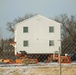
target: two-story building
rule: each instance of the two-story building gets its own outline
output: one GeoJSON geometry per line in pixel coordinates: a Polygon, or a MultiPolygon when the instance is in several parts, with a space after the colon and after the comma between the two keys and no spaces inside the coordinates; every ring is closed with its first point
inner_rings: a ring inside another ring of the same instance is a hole
{"type": "Polygon", "coordinates": [[[35,15],[37,16],[32,17],[17,24],[16,23],[14,33],[16,45],[15,46],[15,53],[19,52],[20,51],[24,51],[28,53],[26,54],[51,54],[55,52],[55,51],[59,51],[59,46],[61,46],[61,42],[57,40],[61,40],[61,32],[60,34],[61,30],[60,32],[61,26],[61,24],[55,21],[40,15],[35,15]]]}

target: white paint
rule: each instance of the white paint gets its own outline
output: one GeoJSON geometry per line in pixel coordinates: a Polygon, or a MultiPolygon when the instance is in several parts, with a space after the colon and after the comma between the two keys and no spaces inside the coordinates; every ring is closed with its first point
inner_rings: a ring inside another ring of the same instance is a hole
{"type": "Polygon", "coordinates": [[[60,31],[60,27],[61,27],[60,23],[57,22],[47,18],[40,15],[37,15],[33,17],[19,23],[15,26],[15,40],[16,44],[15,49],[16,52],[23,51],[25,51],[29,54],[36,54],[34,53],[38,54],[41,53],[41,54],[45,53],[43,54],[48,53],[54,53],[54,51],[59,51],[59,47],[61,44],[62,43],[57,40],[61,40],[60,31]],[[29,42],[29,46],[27,47],[23,47],[23,40],[28,40],[29,42]],[[49,26],[54,26],[54,33],[49,33],[49,26]],[[54,40],[55,44],[54,46],[50,46],[49,48],[49,40],[54,40]],[[23,33],[23,27],[27,27],[26,26],[28,27],[28,33],[23,33]]]}

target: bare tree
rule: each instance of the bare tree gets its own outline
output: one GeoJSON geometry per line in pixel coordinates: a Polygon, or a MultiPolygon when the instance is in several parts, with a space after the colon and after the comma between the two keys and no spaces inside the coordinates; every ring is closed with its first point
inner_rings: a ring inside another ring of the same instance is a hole
{"type": "Polygon", "coordinates": [[[0,47],[1,49],[1,45],[2,35],[1,27],[0,29],[0,47]]]}
{"type": "Polygon", "coordinates": [[[2,32],[0,27],[0,40],[2,37],[2,32]]]}
{"type": "Polygon", "coordinates": [[[67,16],[66,14],[62,14],[62,15],[55,17],[55,21],[60,22],[62,25],[62,40],[63,38],[62,45],[62,51],[65,53],[76,53],[76,16],[70,15],[72,16],[67,16]]]}
{"type": "Polygon", "coordinates": [[[14,33],[14,26],[18,23],[27,19],[34,16],[35,15],[37,14],[26,14],[26,15],[22,17],[18,17],[18,18],[13,20],[13,22],[8,22],[6,23],[7,27],[7,30],[13,33],[14,33]]]}

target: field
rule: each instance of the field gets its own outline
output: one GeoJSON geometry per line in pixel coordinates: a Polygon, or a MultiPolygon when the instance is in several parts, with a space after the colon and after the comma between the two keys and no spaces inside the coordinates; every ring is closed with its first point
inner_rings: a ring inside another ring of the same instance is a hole
{"type": "MultiPolygon", "coordinates": [[[[59,64],[52,64],[54,63],[50,64],[46,63],[44,64],[40,64],[34,65],[36,64],[32,65],[24,65],[26,66],[20,65],[5,65],[0,67],[0,75],[59,75],[60,71],[59,70],[59,64]]],[[[62,75],[76,75],[76,64],[65,64],[63,66],[62,64],[61,72],[62,70],[62,75]]]]}

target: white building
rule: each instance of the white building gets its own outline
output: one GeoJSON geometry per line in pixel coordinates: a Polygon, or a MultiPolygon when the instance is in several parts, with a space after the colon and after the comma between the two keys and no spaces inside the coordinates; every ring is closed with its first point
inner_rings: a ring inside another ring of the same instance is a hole
{"type": "Polygon", "coordinates": [[[17,24],[16,23],[15,29],[14,33],[15,31],[15,43],[16,41],[15,50],[16,52],[15,53],[19,52],[20,51],[25,51],[29,54],[50,54],[56,52],[54,51],[59,51],[59,47],[61,44],[61,42],[57,40],[60,40],[61,38],[60,30],[61,24],[57,22],[52,20],[40,15],[37,15],[33,17],[23,21],[17,24]]]}

